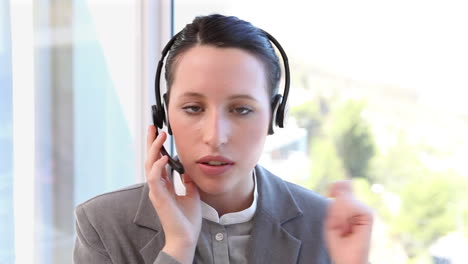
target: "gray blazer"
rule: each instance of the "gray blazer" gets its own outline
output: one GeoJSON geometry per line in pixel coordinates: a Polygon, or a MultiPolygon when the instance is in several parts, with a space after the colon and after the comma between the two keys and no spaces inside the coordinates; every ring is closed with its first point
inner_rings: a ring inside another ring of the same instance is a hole
{"type": "MultiPolygon", "coordinates": [[[[75,213],[77,234],[73,256],[74,264],[110,263],[120,264],[139,263],[152,264],[165,244],[164,233],[161,224],[148,196],[149,189],[147,185],[142,183],[119,190],[97,196],[77,206],[75,213]]],[[[253,226],[248,256],[249,263],[278,263],[282,264],[297,263],[307,263],[320,264],[331,263],[323,236],[323,223],[327,205],[326,199],[306,189],[283,180],[258,165],[256,171],[259,194],[257,208],[253,221],[253,226]]]]}

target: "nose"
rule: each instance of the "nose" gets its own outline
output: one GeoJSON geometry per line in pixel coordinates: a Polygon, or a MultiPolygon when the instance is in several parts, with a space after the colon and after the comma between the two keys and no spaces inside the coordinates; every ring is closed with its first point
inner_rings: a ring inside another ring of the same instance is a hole
{"type": "Polygon", "coordinates": [[[208,145],[213,148],[218,148],[227,142],[229,137],[230,130],[230,126],[228,118],[226,117],[220,112],[213,111],[213,112],[207,115],[206,116],[204,124],[204,129],[203,139],[204,143],[208,145]]]}

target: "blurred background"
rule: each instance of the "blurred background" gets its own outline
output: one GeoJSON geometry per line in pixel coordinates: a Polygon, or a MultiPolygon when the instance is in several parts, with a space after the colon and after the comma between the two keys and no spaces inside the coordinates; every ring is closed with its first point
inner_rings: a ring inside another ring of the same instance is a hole
{"type": "Polygon", "coordinates": [[[466,32],[468,6],[464,1],[446,0],[423,1],[343,0],[280,1],[276,0],[199,1],[179,0],[2,0],[0,4],[0,263],[70,263],[74,239],[74,206],[96,195],[143,181],[144,145],[147,127],[150,123],[150,105],[154,103],[154,74],[161,49],[173,33],[179,31],[196,16],[217,13],[237,16],[271,33],[282,45],[289,57],[292,75],[288,126],[269,137],[260,163],[281,177],[325,195],[331,181],[351,178],[357,195],[374,209],[376,214],[370,261],[374,263],[435,263],[459,264],[468,262],[468,124],[468,36],[466,32]]]}

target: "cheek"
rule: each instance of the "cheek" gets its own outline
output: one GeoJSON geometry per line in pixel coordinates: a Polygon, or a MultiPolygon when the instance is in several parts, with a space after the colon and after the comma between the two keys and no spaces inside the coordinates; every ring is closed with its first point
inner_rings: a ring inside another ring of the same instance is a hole
{"type": "Polygon", "coordinates": [[[258,118],[247,123],[237,129],[234,141],[236,145],[242,145],[242,148],[249,149],[250,152],[256,153],[261,152],[263,148],[264,142],[268,133],[269,119],[269,114],[264,114],[258,118]]]}
{"type": "Polygon", "coordinates": [[[263,115],[262,117],[256,120],[250,124],[246,127],[247,135],[251,135],[251,137],[257,137],[255,138],[264,137],[267,135],[269,123],[269,116],[267,115],[263,115]]]}

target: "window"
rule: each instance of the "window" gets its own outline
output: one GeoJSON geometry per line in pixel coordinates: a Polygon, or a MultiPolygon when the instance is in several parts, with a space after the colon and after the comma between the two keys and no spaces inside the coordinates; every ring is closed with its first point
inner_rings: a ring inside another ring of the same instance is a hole
{"type": "Polygon", "coordinates": [[[14,225],[13,212],[13,179],[12,174],[13,162],[12,158],[13,138],[12,111],[11,57],[11,48],[9,20],[8,3],[3,0],[0,4],[0,219],[2,219],[0,226],[0,257],[0,263],[13,263],[13,256],[9,253],[13,250],[14,236],[13,229],[14,225]]]}
{"type": "Polygon", "coordinates": [[[150,107],[156,56],[165,33],[169,32],[170,16],[168,1],[73,1],[26,0],[22,1],[1,1],[0,6],[0,202],[0,263],[70,263],[74,241],[74,207],[96,195],[143,181],[143,160],[147,125],[150,120],[150,107]]]}

